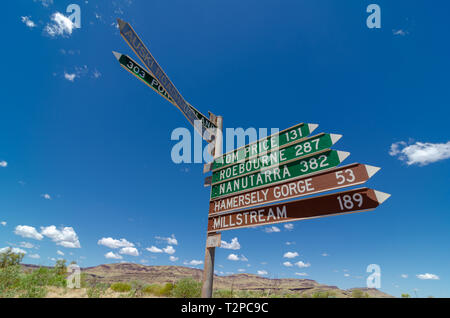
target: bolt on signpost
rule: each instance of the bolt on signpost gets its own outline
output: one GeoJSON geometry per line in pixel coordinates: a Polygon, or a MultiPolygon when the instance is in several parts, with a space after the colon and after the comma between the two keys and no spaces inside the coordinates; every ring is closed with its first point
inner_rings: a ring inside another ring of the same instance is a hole
{"type": "Polygon", "coordinates": [[[204,186],[211,186],[207,226],[202,291],[201,295],[205,298],[212,297],[214,273],[215,248],[221,245],[221,231],[272,224],[373,210],[389,198],[389,194],[367,188],[360,188],[316,196],[312,195],[364,184],[381,168],[357,163],[338,167],[351,153],[330,149],[342,136],[337,134],[321,133],[314,136],[309,136],[319,125],[308,123],[301,123],[222,155],[223,135],[223,117],[209,113],[209,119],[186,101],[181,95],[145,46],[129,23],[118,19],[120,34],[144,64],[145,68],[141,66],[130,57],[120,53],[112,52],[122,67],[147,85],[180,110],[201,136],[208,142],[213,161],[204,165],[204,173],[213,172],[205,179],[204,186]]]}

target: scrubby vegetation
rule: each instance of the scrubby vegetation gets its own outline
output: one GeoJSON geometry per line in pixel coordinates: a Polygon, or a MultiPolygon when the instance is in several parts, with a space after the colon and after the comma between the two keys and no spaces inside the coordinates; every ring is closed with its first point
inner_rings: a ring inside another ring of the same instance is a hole
{"type": "Polygon", "coordinates": [[[172,291],[172,296],[178,298],[199,298],[201,295],[201,283],[191,278],[184,278],[177,282],[174,287],[172,291]]]}

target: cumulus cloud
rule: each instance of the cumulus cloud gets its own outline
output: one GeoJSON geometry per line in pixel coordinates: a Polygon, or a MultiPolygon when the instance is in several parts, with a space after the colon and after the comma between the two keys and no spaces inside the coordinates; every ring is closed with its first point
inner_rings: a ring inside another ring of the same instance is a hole
{"type": "Polygon", "coordinates": [[[267,233],[273,233],[282,231],[277,227],[275,226],[270,226],[272,227],[268,227],[263,230],[267,233]]]}
{"type": "Polygon", "coordinates": [[[182,264],[186,265],[190,265],[195,266],[203,264],[203,261],[197,260],[192,260],[190,261],[186,261],[182,264]]]}
{"type": "Polygon", "coordinates": [[[5,221],[1,221],[0,223],[2,226],[6,226],[7,224],[7,222],[5,221]]]}
{"type": "Polygon", "coordinates": [[[146,248],[146,250],[152,253],[163,253],[163,250],[159,248],[158,248],[155,246],[151,246],[150,248],[146,248]]]}
{"type": "Polygon", "coordinates": [[[393,35],[400,36],[404,36],[408,34],[408,32],[401,29],[394,29],[393,31],[392,29],[393,35]]]}
{"type": "Polygon", "coordinates": [[[109,252],[104,255],[106,257],[104,258],[111,259],[123,259],[123,257],[122,256],[111,251],[109,252]]]}
{"type": "Polygon", "coordinates": [[[221,242],[221,246],[220,247],[225,249],[238,250],[241,248],[240,244],[237,237],[236,237],[232,239],[230,243],[227,242],[222,240],[221,242]]]}
{"type": "Polygon", "coordinates": [[[111,238],[112,237],[108,237],[106,238],[102,238],[96,243],[99,245],[101,245],[114,249],[126,247],[134,247],[134,244],[130,242],[123,238],[119,240],[111,238]]]}
{"type": "Polygon", "coordinates": [[[294,229],[294,225],[291,223],[286,223],[288,224],[284,224],[284,228],[289,231],[292,231],[294,229]]]}
{"type": "Polygon", "coordinates": [[[44,27],[44,32],[51,37],[55,37],[60,36],[66,37],[71,35],[74,28],[75,28],[74,24],[70,19],[59,12],[55,12],[51,17],[52,23],[47,24],[45,28],[44,27]]]}
{"type": "Polygon", "coordinates": [[[14,233],[17,235],[21,236],[25,238],[30,238],[38,240],[42,240],[43,239],[43,235],[38,232],[35,227],[24,225],[19,225],[15,227],[14,233]]]}
{"type": "Polygon", "coordinates": [[[299,273],[301,272],[296,272],[295,275],[300,276],[308,276],[308,274],[303,272],[299,273]]]}
{"type": "Polygon", "coordinates": [[[450,141],[446,143],[428,143],[418,142],[409,145],[405,142],[401,141],[402,142],[392,143],[389,153],[392,156],[397,156],[399,160],[406,161],[406,165],[415,165],[424,166],[432,163],[450,158],[450,141]]]}
{"type": "Polygon", "coordinates": [[[78,237],[76,233],[72,227],[65,227],[58,229],[53,225],[46,227],[41,227],[41,234],[49,238],[58,245],[68,248],[81,248],[80,243],[78,237]]]}
{"type": "Polygon", "coordinates": [[[401,274],[401,277],[405,279],[409,277],[408,276],[407,274],[401,274]]]}
{"type": "Polygon", "coordinates": [[[40,2],[44,7],[48,7],[53,4],[53,0],[34,0],[34,2],[40,2]]]}
{"type": "Polygon", "coordinates": [[[19,253],[23,254],[27,254],[28,253],[24,250],[19,248],[13,247],[3,247],[5,248],[0,248],[0,254],[4,253],[8,251],[10,249],[12,253],[19,254],[19,253]]]}
{"type": "Polygon", "coordinates": [[[170,246],[168,246],[165,248],[163,248],[164,253],[166,253],[170,255],[171,255],[175,253],[175,249],[173,247],[169,245],[170,246]]]}
{"type": "Polygon", "coordinates": [[[227,258],[229,260],[236,261],[240,260],[239,259],[238,255],[234,254],[229,254],[227,258]]]}
{"type": "Polygon", "coordinates": [[[40,255],[36,254],[31,254],[27,256],[30,258],[35,259],[39,259],[40,257],[40,255]]]}
{"type": "Polygon", "coordinates": [[[258,269],[257,274],[263,276],[268,275],[268,272],[265,270],[259,270],[258,269]]]}
{"type": "Polygon", "coordinates": [[[125,255],[135,256],[139,256],[139,254],[138,250],[134,247],[124,247],[120,249],[119,253],[125,255]]]}
{"type": "Polygon", "coordinates": [[[70,73],[64,72],[64,78],[69,81],[74,82],[74,81],[77,76],[75,73],[70,73]]]}
{"type": "Polygon", "coordinates": [[[439,276],[438,276],[434,274],[428,273],[424,273],[426,274],[420,274],[416,275],[416,277],[422,280],[438,280],[440,279],[439,276]]]}
{"type": "Polygon", "coordinates": [[[32,28],[36,27],[36,25],[31,19],[29,16],[23,16],[22,15],[21,20],[27,27],[32,28]]]}
{"type": "Polygon", "coordinates": [[[170,261],[174,262],[178,260],[179,258],[174,256],[170,256],[169,259],[170,261]]]}
{"type": "Polygon", "coordinates": [[[310,263],[304,263],[303,261],[299,261],[300,262],[296,262],[294,265],[300,268],[306,268],[311,266],[310,263]]]}
{"type": "Polygon", "coordinates": [[[31,243],[27,242],[20,242],[19,246],[21,247],[30,249],[34,247],[35,246],[31,243]]]}
{"type": "Polygon", "coordinates": [[[64,252],[63,252],[59,250],[57,250],[57,254],[61,256],[64,256],[64,252]]]}
{"type": "Polygon", "coordinates": [[[43,194],[41,195],[44,199],[48,200],[51,200],[51,196],[50,195],[46,193],[47,194],[43,194]]]}
{"type": "Polygon", "coordinates": [[[0,161],[0,167],[4,168],[7,167],[8,163],[7,162],[3,160],[4,161],[0,161]]]}
{"type": "Polygon", "coordinates": [[[155,238],[159,240],[165,241],[170,245],[178,245],[178,243],[177,239],[176,239],[174,234],[172,234],[171,237],[164,237],[156,236],[155,238]]]}
{"type": "Polygon", "coordinates": [[[285,258],[290,258],[288,259],[294,258],[299,256],[300,255],[296,252],[287,252],[282,256],[285,258]]]}
{"type": "Polygon", "coordinates": [[[282,264],[287,267],[292,267],[293,265],[291,262],[287,261],[282,264]]]}

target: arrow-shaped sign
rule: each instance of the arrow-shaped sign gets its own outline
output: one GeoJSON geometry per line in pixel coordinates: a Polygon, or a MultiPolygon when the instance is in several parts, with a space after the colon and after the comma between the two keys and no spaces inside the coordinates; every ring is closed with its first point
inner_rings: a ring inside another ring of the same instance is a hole
{"type": "Polygon", "coordinates": [[[321,134],[304,139],[300,139],[281,149],[276,149],[262,155],[246,161],[227,166],[223,168],[214,171],[212,177],[212,184],[218,183],[227,180],[233,179],[239,176],[245,175],[255,171],[265,169],[271,166],[289,162],[305,156],[310,155],[329,148],[337,142],[342,136],[337,134],[329,134],[321,133],[321,134]]]}
{"type": "Polygon", "coordinates": [[[226,197],[211,201],[210,200],[209,213],[215,215],[255,206],[267,204],[320,193],[363,184],[375,174],[381,168],[356,163],[336,168],[305,177],[296,178],[279,184],[226,197]]]}
{"type": "MultiPolygon", "coordinates": [[[[158,81],[173,100],[175,104],[188,120],[200,134],[203,138],[203,132],[201,128],[194,124],[197,119],[194,111],[190,108],[188,103],[184,99],[154,58],[150,52],[138,36],[129,23],[118,19],[119,30],[121,35],[127,43],[144,64],[148,70],[158,81]]],[[[212,133],[207,129],[205,139],[210,140],[212,133]]]]}
{"type": "MultiPolygon", "coordinates": [[[[114,55],[119,62],[122,67],[137,78],[142,81],[160,95],[175,106],[176,104],[166,91],[157,80],[156,78],[151,75],[148,71],[141,66],[135,61],[127,55],[112,51],[114,55]]],[[[204,115],[190,104],[188,104],[191,109],[195,114],[197,118],[197,120],[201,120],[203,127],[209,129],[215,129],[216,125],[212,122],[204,115]]]]}
{"type": "Polygon", "coordinates": [[[390,195],[382,192],[367,188],[353,190],[304,199],[289,202],[233,212],[224,215],[210,216],[208,223],[208,232],[214,232],[240,228],[281,223],[295,221],[303,219],[321,217],[373,210],[385,201],[390,195]]]}
{"type": "Polygon", "coordinates": [[[240,193],[252,189],[256,189],[275,184],[302,176],[333,168],[337,166],[348,157],[350,153],[341,151],[330,150],[326,150],[316,154],[301,158],[294,161],[260,171],[255,172],[247,175],[213,185],[211,188],[211,200],[228,195],[240,193]]]}

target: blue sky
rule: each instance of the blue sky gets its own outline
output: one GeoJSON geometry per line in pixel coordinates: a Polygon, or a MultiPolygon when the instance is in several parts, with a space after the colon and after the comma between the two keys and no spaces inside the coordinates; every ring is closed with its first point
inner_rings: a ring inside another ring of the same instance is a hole
{"type": "Polygon", "coordinates": [[[202,268],[196,261],[203,261],[209,190],[203,187],[203,164],[174,164],[171,159],[171,149],[177,143],[170,138],[173,129],[180,127],[192,128],[177,109],[121,68],[110,51],[118,51],[137,59],[121,37],[115,23],[117,16],[131,23],[185,99],[205,114],[209,110],[224,116],[224,127],[286,128],[301,122],[319,123],[318,132],[338,133],[344,136],[333,148],[352,153],[345,163],[359,162],[383,168],[365,185],[393,195],[373,212],[294,222],[292,230],[278,225],[279,232],[268,233],[266,227],[223,232],[222,239],[229,244],[236,237],[240,249],[219,248],[216,254],[216,269],[219,274],[266,271],[266,277],[288,277],[307,278],[342,288],[365,286],[368,264],[378,264],[381,268],[381,290],[397,296],[403,293],[421,296],[450,297],[449,211],[450,149],[448,126],[450,95],[448,84],[450,46],[447,42],[446,14],[450,5],[442,2],[438,5],[423,1],[377,1],[381,9],[381,29],[368,29],[366,23],[368,1],[190,1],[62,1],[22,0],[3,3],[3,32],[0,134],[0,248],[11,246],[26,251],[25,262],[51,266],[58,257],[77,261],[82,267],[124,261],[155,265],[187,265],[202,268]],[[64,27],[62,16],[71,2],[81,7],[81,28],[64,27]],[[287,262],[310,265],[304,267],[282,265],[287,262]],[[288,252],[300,254],[293,258],[282,257],[288,252]]]}

